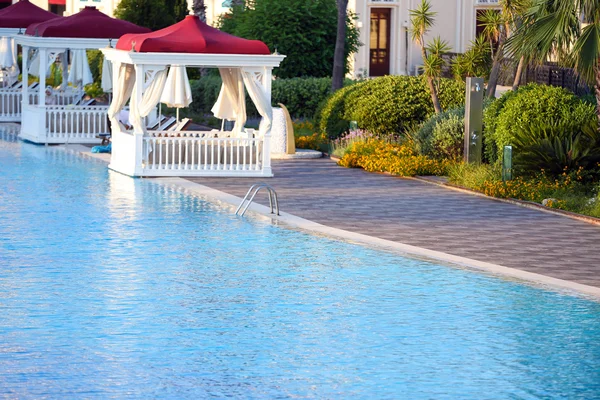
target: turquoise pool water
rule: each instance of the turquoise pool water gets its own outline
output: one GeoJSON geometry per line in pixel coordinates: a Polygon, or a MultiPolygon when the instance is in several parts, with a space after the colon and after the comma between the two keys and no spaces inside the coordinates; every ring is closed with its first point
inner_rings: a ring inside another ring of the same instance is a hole
{"type": "Polygon", "coordinates": [[[103,164],[53,149],[0,139],[0,398],[191,398],[222,397],[245,398],[509,399],[600,399],[600,303],[490,277],[287,230],[258,221],[234,217],[230,211],[145,180],[136,180],[109,172],[103,164]]]}

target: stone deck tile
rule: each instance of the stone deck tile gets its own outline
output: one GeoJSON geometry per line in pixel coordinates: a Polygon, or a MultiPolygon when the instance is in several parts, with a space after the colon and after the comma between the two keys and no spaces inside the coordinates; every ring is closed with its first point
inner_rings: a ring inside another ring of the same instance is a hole
{"type": "MultiPolygon", "coordinates": [[[[273,161],[274,179],[222,178],[192,178],[193,181],[243,198],[251,184],[265,180],[277,190],[281,210],[328,226],[452,254],[600,287],[600,227],[568,218],[451,190],[422,182],[379,174],[368,173],[362,170],[341,168],[329,159],[273,161]]],[[[260,193],[256,202],[268,205],[266,194],[260,193]]]]}

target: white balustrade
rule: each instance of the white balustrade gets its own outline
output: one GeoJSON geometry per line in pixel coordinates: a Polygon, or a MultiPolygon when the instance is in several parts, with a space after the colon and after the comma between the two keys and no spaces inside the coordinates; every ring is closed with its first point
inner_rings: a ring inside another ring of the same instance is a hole
{"type": "MultiPolygon", "coordinates": [[[[19,89],[0,89],[0,122],[21,122],[22,108],[22,89],[18,88],[19,89]]],[[[29,93],[29,104],[38,104],[38,93],[29,93]]]]}
{"type": "Polygon", "coordinates": [[[62,143],[66,142],[73,143],[93,143],[98,142],[97,135],[101,133],[106,133],[110,132],[107,115],[108,106],[46,106],[46,127],[48,143],[62,143]]]}
{"type": "Polygon", "coordinates": [[[263,140],[258,138],[243,138],[223,137],[211,132],[184,131],[180,132],[166,131],[150,131],[143,141],[143,148],[142,165],[147,176],[155,176],[200,175],[214,173],[222,176],[228,172],[232,175],[260,174],[262,170],[262,158],[263,140]]]}

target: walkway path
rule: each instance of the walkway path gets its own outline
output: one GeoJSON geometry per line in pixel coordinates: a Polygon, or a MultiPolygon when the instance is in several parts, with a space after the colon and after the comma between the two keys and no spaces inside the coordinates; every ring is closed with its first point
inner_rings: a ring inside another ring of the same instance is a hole
{"type": "MultiPolygon", "coordinates": [[[[268,181],[277,191],[280,198],[280,206],[283,211],[329,226],[460,256],[524,270],[593,286],[600,287],[600,227],[568,218],[451,190],[422,182],[338,167],[332,160],[272,161],[276,177],[268,181]]],[[[238,196],[243,197],[251,184],[260,180],[234,178],[193,178],[192,181],[238,196]]],[[[269,204],[263,192],[257,202],[269,204]]]]}

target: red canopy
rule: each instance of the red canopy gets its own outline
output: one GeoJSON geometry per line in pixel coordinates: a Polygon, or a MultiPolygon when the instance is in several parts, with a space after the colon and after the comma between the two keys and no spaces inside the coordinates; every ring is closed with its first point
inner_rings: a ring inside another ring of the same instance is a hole
{"type": "Polygon", "coordinates": [[[112,18],[99,11],[94,7],[87,6],[81,11],[73,15],[28,26],[25,33],[28,35],[44,37],[96,38],[101,39],[116,39],[127,33],[143,33],[150,32],[150,29],[139,26],[129,22],[112,18]]]}
{"type": "Polygon", "coordinates": [[[203,22],[196,16],[190,15],[178,23],[158,31],[144,34],[127,34],[120,38],[115,48],[130,51],[133,43],[135,51],[140,52],[194,53],[231,54],[255,54],[266,55],[271,53],[266,44],[257,40],[248,40],[231,35],[209,26],[203,22]]]}
{"type": "Polygon", "coordinates": [[[62,17],[47,11],[33,4],[28,0],[20,0],[20,1],[10,6],[5,8],[0,11],[0,28],[27,28],[29,25],[55,19],[62,19],[62,17]]]}

